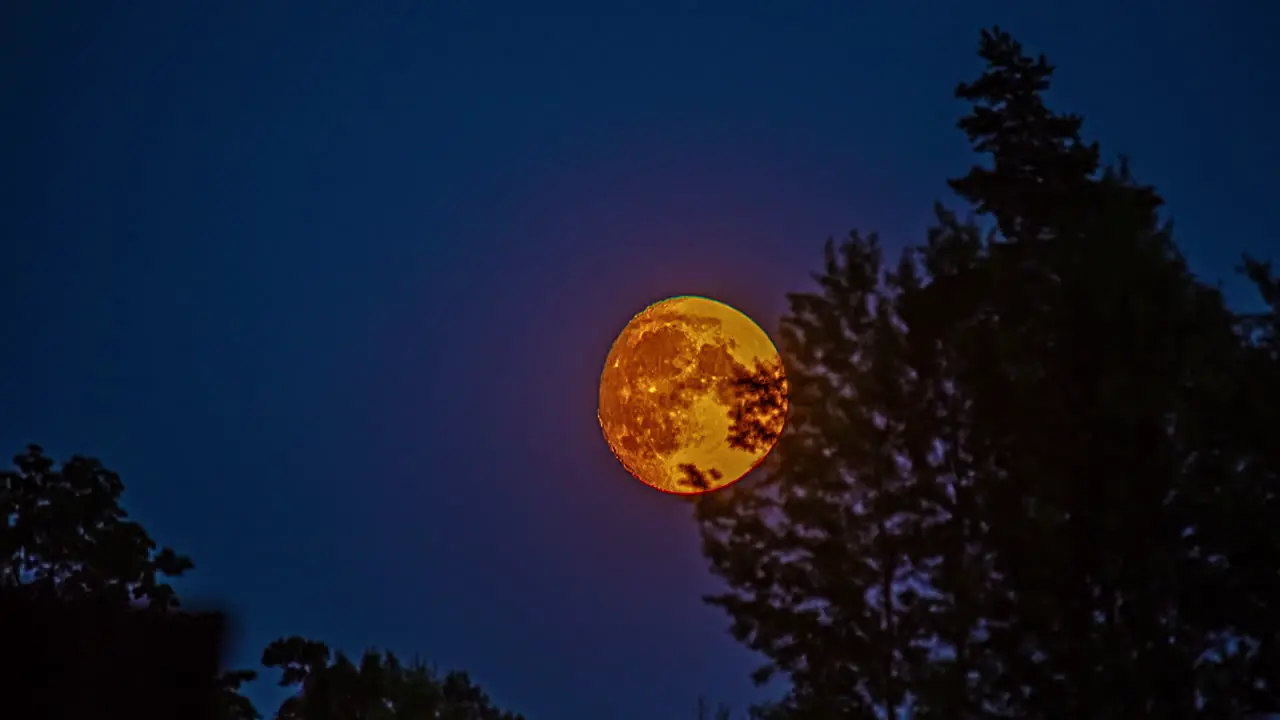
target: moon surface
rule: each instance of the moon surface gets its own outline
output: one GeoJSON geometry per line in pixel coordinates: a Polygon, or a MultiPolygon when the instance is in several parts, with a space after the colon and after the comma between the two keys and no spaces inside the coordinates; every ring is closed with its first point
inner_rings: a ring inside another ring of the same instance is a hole
{"type": "Polygon", "coordinates": [[[598,417],[605,438],[620,463],[637,479],[663,492],[691,495],[723,488],[741,478],[765,459],[782,431],[787,411],[787,386],[781,358],[766,333],[743,313],[723,303],[701,297],[683,296],[659,301],[632,318],[612,345],[601,377],[598,417]]]}

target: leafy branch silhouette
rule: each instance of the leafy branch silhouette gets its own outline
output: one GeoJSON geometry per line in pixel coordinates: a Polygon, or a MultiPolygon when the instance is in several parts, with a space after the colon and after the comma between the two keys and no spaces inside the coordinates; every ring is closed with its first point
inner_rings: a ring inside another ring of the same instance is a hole
{"type": "Polygon", "coordinates": [[[678,465],[678,467],[684,474],[684,478],[678,480],[678,484],[697,490],[706,490],[711,488],[711,480],[720,480],[723,476],[719,470],[713,468],[704,472],[694,464],[690,463],[678,465]]]}
{"type": "Polygon", "coordinates": [[[727,383],[735,401],[730,416],[732,423],[729,430],[728,443],[732,447],[750,452],[758,452],[770,448],[776,442],[784,427],[788,404],[787,395],[788,387],[783,366],[780,359],[765,364],[757,360],[754,369],[744,368],[727,383]]]}

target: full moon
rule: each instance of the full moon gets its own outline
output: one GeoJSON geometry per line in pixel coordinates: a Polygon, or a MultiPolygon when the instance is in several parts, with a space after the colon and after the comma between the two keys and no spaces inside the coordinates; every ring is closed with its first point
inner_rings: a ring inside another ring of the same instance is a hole
{"type": "Polygon", "coordinates": [[[663,492],[690,495],[720,489],[738,480],[764,460],[780,436],[787,414],[787,385],[780,355],[764,331],[743,313],[723,303],[701,297],[681,296],[654,303],[630,320],[611,347],[600,381],[598,418],[607,443],[624,468],[641,481],[663,492]]]}

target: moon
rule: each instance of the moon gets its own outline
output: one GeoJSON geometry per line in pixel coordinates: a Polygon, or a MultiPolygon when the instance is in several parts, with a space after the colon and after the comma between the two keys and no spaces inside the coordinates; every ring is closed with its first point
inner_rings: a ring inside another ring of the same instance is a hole
{"type": "Polygon", "coordinates": [[[781,357],[766,333],[745,314],[726,304],[702,297],[678,296],[652,304],[629,321],[611,347],[600,380],[598,420],[611,451],[627,471],[644,483],[666,493],[690,495],[721,489],[740,479],[764,460],[782,432],[788,408],[787,385],[781,357]]]}

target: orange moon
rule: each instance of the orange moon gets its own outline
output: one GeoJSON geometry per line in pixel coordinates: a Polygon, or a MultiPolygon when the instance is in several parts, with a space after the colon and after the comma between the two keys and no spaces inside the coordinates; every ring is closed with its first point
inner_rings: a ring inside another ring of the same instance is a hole
{"type": "Polygon", "coordinates": [[[695,296],[678,296],[654,303],[631,319],[611,346],[600,381],[598,417],[606,442],[623,467],[639,480],[663,492],[690,495],[719,489],[732,484],[760,464],[774,447],[784,425],[787,411],[787,384],[780,355],[766,333],[746,315],[724,303],[695,296]]]}

